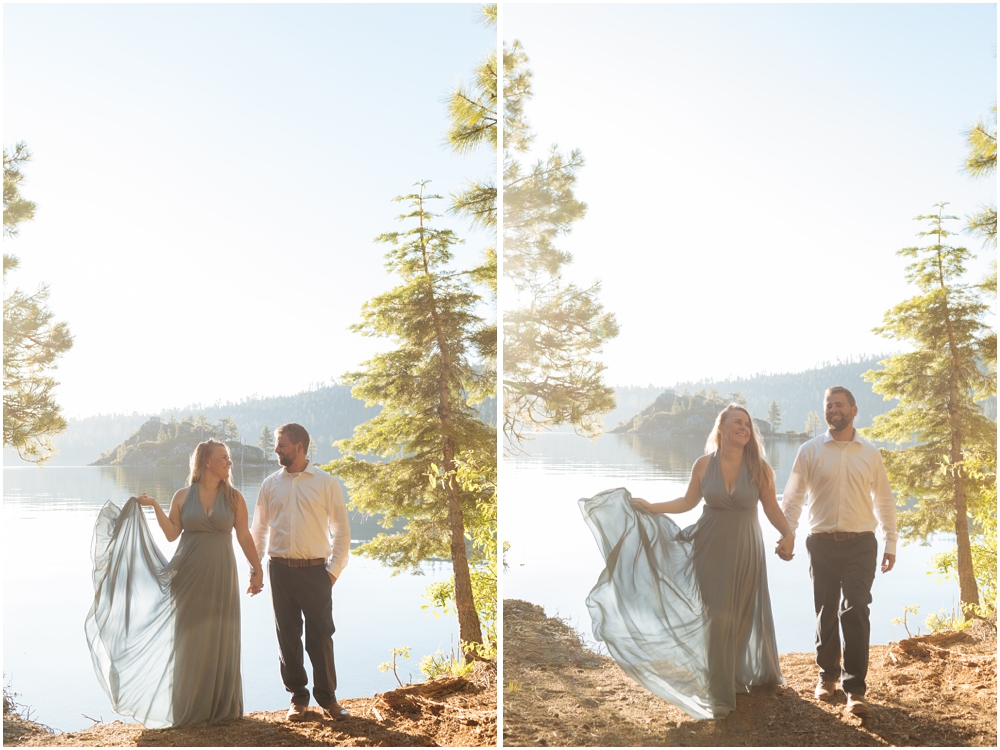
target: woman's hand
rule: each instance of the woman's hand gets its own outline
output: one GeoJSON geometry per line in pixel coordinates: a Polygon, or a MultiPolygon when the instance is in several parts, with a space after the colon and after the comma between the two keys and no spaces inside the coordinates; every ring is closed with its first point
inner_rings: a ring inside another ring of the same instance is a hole
{"type": "Polygon", "coordinates": [[[633,497],[631,500],[632,503],[635,508],[642,510],[646,512],[650,512],[650,504],[647,500],[640,498],[633,497]]]}
{"type": "Polygon", "coordinates": [[[151,497],[145,492],[137,498],[140,504],[141,505],[150,507],[159,505],[158,501],[154,498],[151,497]]]}
{"type": "Polygon", "coordinates": [[[259,593],[263,590],[263,568],[259,568],[255,570],[251,570],[250,575],[250,584],[246,593],[247,593],[253,596],[259,593]]]}

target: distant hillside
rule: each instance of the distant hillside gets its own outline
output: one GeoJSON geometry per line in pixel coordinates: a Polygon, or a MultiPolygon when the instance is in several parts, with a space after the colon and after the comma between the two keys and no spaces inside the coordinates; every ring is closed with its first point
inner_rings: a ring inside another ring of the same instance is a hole
{"type": "MultiPolygon", "coordinates": [[[[243,399],[239,402],[206,406],[195,404],[180,408],[165,408],[157,414],[127,414],[99,415],[82,419],[68,419],[68,430],[52,439],[58,452],[47,464],[54,466],[86,466],[128,438],[154,415],[168,421],[171,417],[180,420],[189,415],[204,414],[209,421],[215,423],[226,417],[233,418],[238,428],[240,442],[254,447],[265,424],[272,430],[285,422],[297,422],[305,426],[317,447],[316,462],[324,463],[340,456],[331,443],[351,436],[355,427],[378,413],[379,407],[365,407],[363,402],[351,396],[350,387],[345,385],[330,385],[288,396],[243,399]]],[[[496,400],[491,399],[478,406],[481,418],[496,425],[496,400]]],[[[24,465],[14,450],[4,449],[4,465],[24,465]]]]}

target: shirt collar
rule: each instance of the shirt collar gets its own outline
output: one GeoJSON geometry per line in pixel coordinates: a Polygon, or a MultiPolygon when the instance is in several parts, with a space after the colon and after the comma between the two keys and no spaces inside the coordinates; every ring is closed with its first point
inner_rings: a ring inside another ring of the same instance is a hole
{"type": "MultiPolygon", "coordinates": [[[[830,442],[838,442],[833,438],[829,429],[822,435],[822,441],[824,444],[830,442]]],[[[847,442],[863,442],[858,429],[854,427],[854,434],[851,441],[844,441],[847,442]]]]}
{"type": "MultiPolygon", "coordinates": [[[[307,463],[305,468],[298,474],[306,473],[311,474],[315,474],[317,471],[315,467],[309,459],[307,459],[307,463]]],[[[287,467],[282,466],[282,471],[285,476],[291,476],[291,472],[288,471],[287,467]]]]}

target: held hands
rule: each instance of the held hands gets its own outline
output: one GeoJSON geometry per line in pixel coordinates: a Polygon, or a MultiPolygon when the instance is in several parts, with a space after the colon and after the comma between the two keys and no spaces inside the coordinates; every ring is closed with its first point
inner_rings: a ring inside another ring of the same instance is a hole
{"type": "Polygon", "coordinates": [[[887,553],[886,552],[883,556],[881,567],[881,571],[883,574],[888,572],[892,570],[894,566],[895,559],[895,555],[887,553]]]}
{"type": "Polygon", "coordinates": [[[650,512],[650,504],[647,500],[640,498],[632,497],[631,501],[634,508],[647,512],[650,512]]]}
{"type": "Polygon", "coordinates": [[[261,568],[255,570],[251,570],[250,575],[250,584],[246,592],[252,596],[253,596],[259,593],[263,590],[263,569],[261,568]]]}
{"type": "Polygon", "coordinates": [[[791,561],[794,556],[793,552],[794,546],[794,535],[789,535],[781,538],[778,543],[775,549],[775,554],[785,561],[791,561]]]}

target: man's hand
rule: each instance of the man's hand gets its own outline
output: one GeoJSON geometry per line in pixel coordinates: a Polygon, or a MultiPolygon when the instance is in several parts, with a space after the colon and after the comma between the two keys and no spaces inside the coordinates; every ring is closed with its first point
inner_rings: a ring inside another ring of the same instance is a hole
{"type": "Polygon", "coordinates": [[[784,561],[791,561],[794,556],[793,552],[794,546],[794,535],[789,535],[780,540],[775,549],[775,553],[784,561]]]}
{"type": "Polygon", "coordinates": [[[881,571],[883,574],[888,572],[892,570],[894,566],[895,559],[895,555],[887,553],[886,552],[883,556],[881,567],[881,571]]]}
{"type": "Polygon", "coordinates": [[[338,578],[328,571],[327,570],[331,583],[331,587],[336,583],[337,579],[338,578]]]}
{"type": "Polygon", "coordinates": [[[253,596],[259,593],[263,590],[263,568],[256,571],[252,570],[250,572],[250,577],[249,586],[246,592],[252,596],[253,596]]]}

